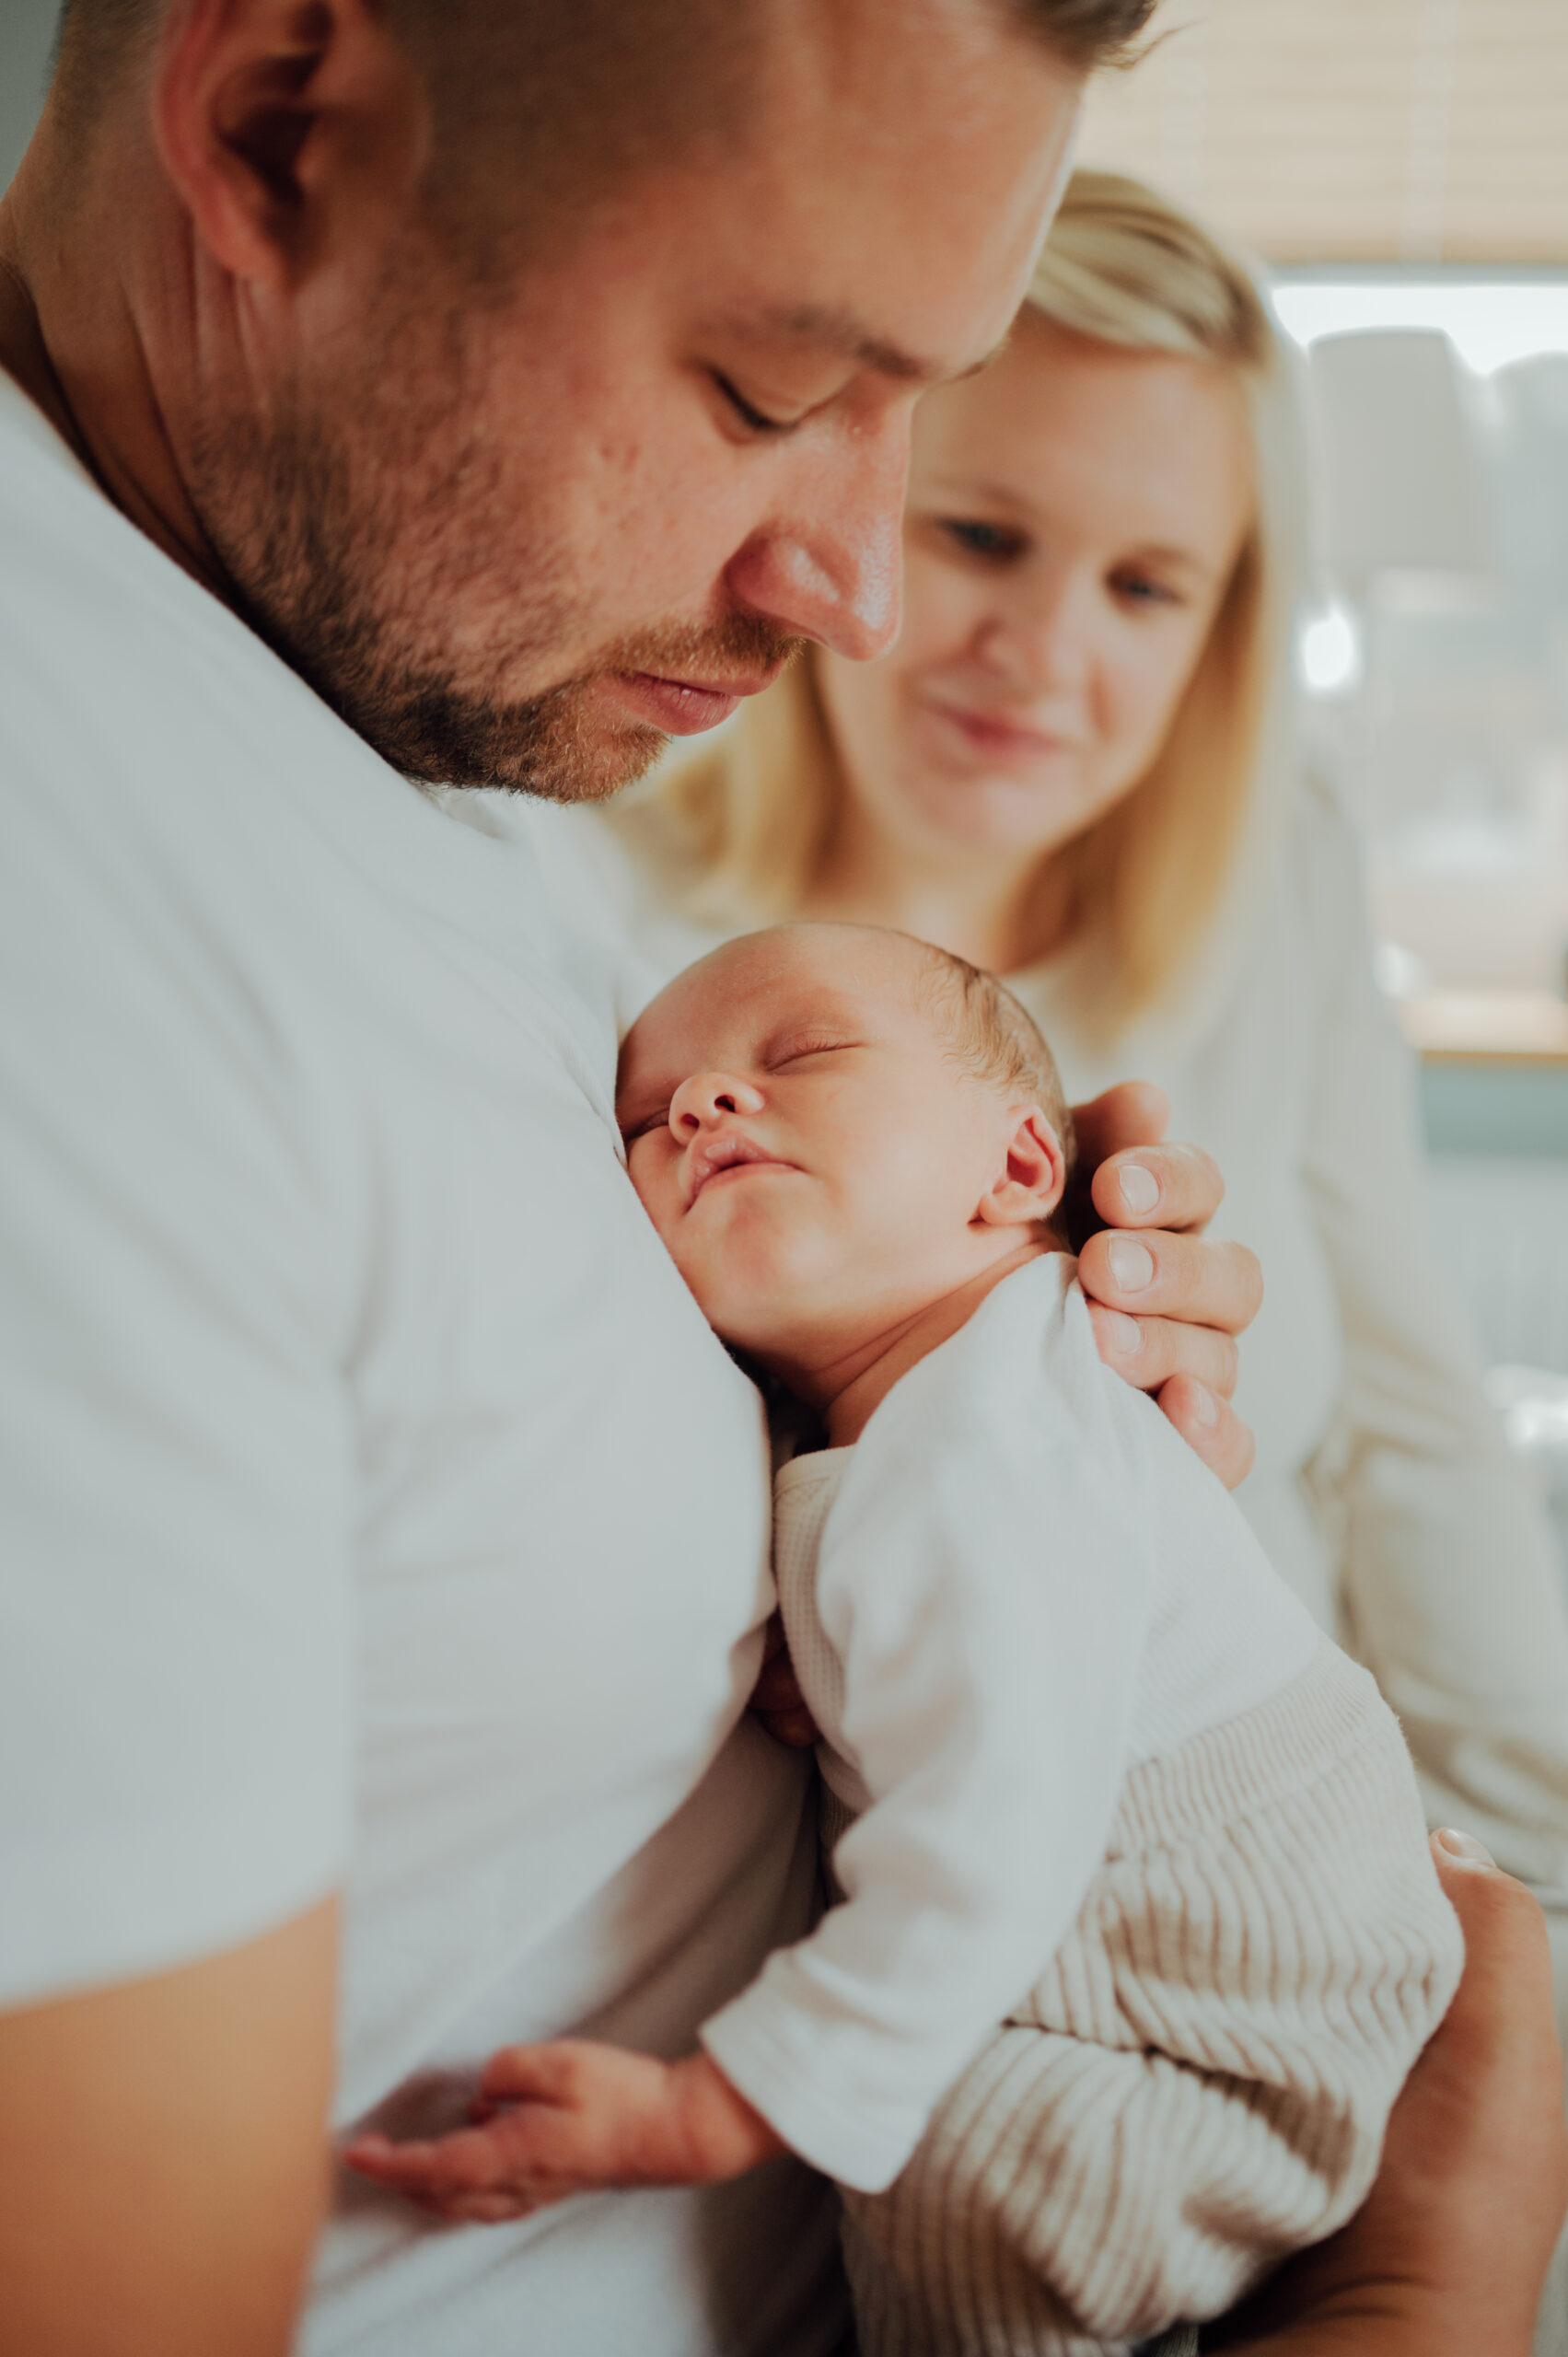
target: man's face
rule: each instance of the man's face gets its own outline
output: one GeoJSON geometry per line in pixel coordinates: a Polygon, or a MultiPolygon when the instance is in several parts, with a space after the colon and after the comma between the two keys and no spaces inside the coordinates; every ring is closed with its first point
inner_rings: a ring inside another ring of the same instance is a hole
{"type": "Polygon", "coordinates": [[[430,252],[374,281],[341,273],[302,295],[265,401],[209,401],[186,467],[201,519],[260,628],[390,761],[422,778],[518,786],[565,799],[602,796],[640,772],[669,737],[712,726],[810,638],[855,657],[887,646],[898,623],[900,518],[912,406],[923,384],[977,365],[1005,332],[1048,219],[1075,110],[1075,79],[986,6],[911,12],[839,3],[801,12],[762,66],[764,96],[735,146],[633,184],[500,293],[455,290],[430,252]]]}
{"type": "Polygon", "coordinates": [[[825,1367],[891,1331],[974,1275],[980,1203],[1005,1167],[1022,1107],[962,1068],[934,1004],[921,950],[900,935],[849,927],[806,925],[743,935],[676,979],[633,1024],[623,1046],[616,1102],[633,1182],[661,1238],[715,1331],[787,1374],[825,1367]]]}

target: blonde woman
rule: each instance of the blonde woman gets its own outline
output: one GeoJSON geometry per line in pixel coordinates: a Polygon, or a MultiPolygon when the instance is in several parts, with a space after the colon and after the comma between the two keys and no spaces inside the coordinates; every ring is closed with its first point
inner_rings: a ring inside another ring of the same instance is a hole
{"type": "MultiPolygon", "coordinates": [[[[1226,1176],[1224,1229],[1259,1251],[1269,1294],[1243,1353],[1237,1407],[1257,1434],[1257,1466],[1238,1494],[1267,1547],[1312,1607],[1376,1672],[1409,1734],[1434,1821],[1469,1825],[1509,1868],[1541,1885],[1568,1885],[1568,1634],[1545,1521],[1503,1453],[1435,1252],[1424,1231],[1409,1070],[1373,987],[1353,830],[1330,787],[1305,770],[1291,741],[1288,644],[1302,575],[1301,460],[1288,362],[1249,273],[1191,220],[1133,181],[1081,170],[1073,180],[1007,351],[986,374],[928,396],[919,419],[907,516],[905,621],[893,650],[866,666],[813,649],[718,740],[608,815],[539,811],[538,834],[565,888],[582,873],[641,951],[648,988],[724,934],[799,914],[902,926],[1006,974],[1055,1045],[1071,1094],[1084,1098],[1131,1071],[1167,1088],[1178,1133],[1203,1142],[1226,1176]]],[[[1150,1262],[1133,1235],[1109,1243],[1128,1309],[1150,1262]]],[[[1132,1374],[1149,1329],[1111,1313],[1102,1329],[1132,1374]]]]}

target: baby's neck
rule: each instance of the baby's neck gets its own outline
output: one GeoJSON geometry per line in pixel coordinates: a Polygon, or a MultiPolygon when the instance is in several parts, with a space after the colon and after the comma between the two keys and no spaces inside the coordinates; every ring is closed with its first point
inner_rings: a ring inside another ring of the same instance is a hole
{"type": "Polygon", "coordinates": [[[856,1442],[877,1406],[905,1373],[965,1325],[989,1293],[1008,1275],[1040,1255],[1063,1248],[1055,1239],[1031,1237],[958,1287],[935,1300],[827,1374],[815,1402],[824,1419],[830,1446],[843,1446],[856,1442]]]}

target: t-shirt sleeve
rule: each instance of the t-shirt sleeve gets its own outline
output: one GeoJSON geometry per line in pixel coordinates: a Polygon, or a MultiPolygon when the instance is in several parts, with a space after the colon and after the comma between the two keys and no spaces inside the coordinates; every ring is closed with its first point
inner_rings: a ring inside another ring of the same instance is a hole
{"type": "Polygon", "coordinates": [[[340,1874],[350,1816],[350,1435],[338,1333],[347,1274],[332,1264],[331,1208],[279,1009],[238,963],[202,903],[199,877],[111,790],[89,791],[65,747],[52,777],[47,714],[20,716],[19,758],[4,783],[6,855],[0,865],[0,2003],[17,2003],[174,1967],[244,1941],[314,1902],[340,1874]]]}

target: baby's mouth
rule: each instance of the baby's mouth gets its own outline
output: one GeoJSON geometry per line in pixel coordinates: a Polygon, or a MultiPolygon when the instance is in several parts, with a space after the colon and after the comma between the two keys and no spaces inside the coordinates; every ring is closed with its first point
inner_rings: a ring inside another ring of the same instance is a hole
{"type": "Polygon", "coordinates": [[[761,1165],[781,1170],[794,1167],[737,1131],[727,1131],[697,1142],[689,1149],[684,1175],[687,1210],[691,1209],[709,1183],[743,1166],[761,1165]]]}

